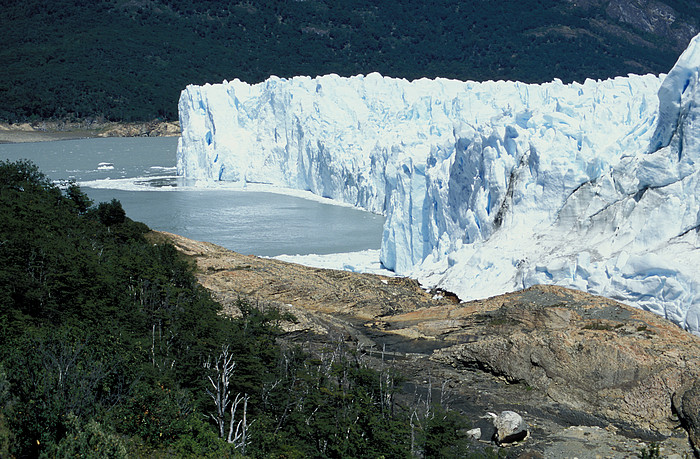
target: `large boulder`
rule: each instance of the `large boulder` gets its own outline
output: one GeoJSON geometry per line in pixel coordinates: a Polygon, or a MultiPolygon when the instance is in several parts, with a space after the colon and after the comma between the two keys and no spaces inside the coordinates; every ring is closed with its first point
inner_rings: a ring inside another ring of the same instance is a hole
{"type": "Polygon", "coordinates": [[[492,420],[495,428],[494,440],[495,440],[497,444],[508,444],[523,440],[527,437],[528,433],[527,425],[521,416],[517,412],[507,410],[502,412],[492,420]]]}

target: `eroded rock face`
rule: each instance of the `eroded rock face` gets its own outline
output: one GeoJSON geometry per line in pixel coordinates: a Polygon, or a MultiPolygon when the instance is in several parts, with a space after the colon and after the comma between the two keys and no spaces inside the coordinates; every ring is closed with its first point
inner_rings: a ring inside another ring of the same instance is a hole
{"type": "Polygon", "coordinates": [[[673,397],[673,407],[678,416],[689,435],[689,438],[695,450],[696,454],[700,454],[700,379],[696,379],[695,381],[679,389],[673,397]]]}
{"type": "Polygon", "coordinates": [[[700,340],[652,314],[634,309],[613,301],[551,286],[538,286],[524,291],[494,298],[486,302],[464,305],[473,311],[466,319],[460,333],[472,333],[469,342],[462,342],[434,352],[433,359],[456,366],[477,367],[501,376],[512,382],[522,382],[545,392],[554,400],[577,409],[590,412],[616,423],[632,425],[667,435],[675,426],[670,399],[677,390],[700,376],[700,340]]]}

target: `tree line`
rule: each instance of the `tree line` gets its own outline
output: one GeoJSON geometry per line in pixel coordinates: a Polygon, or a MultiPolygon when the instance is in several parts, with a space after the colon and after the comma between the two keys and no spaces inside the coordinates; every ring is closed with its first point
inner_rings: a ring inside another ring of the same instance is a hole
{"type": "MultiPolygon", "coordinates": [[[[603,2],[592,2],[586,8],[553,0],[518,0],[461,2],[456,0],[401,0],[336,2],[329,0],[208,1],[160,0],[137,2],[122,0],[100,0],[92,2],[29,0],[21,2],[7,2],[0,11],[0,43],[0,121],[28,121],[42,119],[104,119],[117,121],[176,120],[179,92],[189,84],[216,83],[237,78],[254,84],[273,75],[281,77],[335,73],[344,76],[374,72],[400,78],[443,77],[477,81],[505,79],[532,82],[605,78],[629,73],[668,72],[681,50],[670,39],[638,31],[624,24],[611,24],[603,2]]],[[[693,2],[669,0],[688,24],[698,23],[700,12],[693,2]]]]}

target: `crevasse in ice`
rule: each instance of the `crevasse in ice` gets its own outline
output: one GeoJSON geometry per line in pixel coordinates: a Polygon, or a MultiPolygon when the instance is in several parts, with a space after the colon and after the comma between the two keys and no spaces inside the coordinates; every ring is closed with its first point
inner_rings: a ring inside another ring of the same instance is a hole
{"type": "Polygon", "coordinates": [[[181,94],[179,109],[182,131],[178,152],[178,173],[193,179],[267,183],[305,190],[387,215],[382,239],[381,262],[388,268],[417,278],[423,283],[453,291],[463,299],[481,298],[543,283],[562,285],[608,296],[658,313],[697,333],[700,329],[698,226],[700,222],[698,167],[700,160],[700,117],[698,79],[700,64],[700,38],[695,38],[667,76],[630,76],[601,81],[565,84],[559,81],[537,85],[514,82],[464,82],[444,79],[407,81],[374,74],[344,78],[335,75],[282,79],[274,77],[253,86],[237,80],[214,85],[188,86],[181,94]]]}

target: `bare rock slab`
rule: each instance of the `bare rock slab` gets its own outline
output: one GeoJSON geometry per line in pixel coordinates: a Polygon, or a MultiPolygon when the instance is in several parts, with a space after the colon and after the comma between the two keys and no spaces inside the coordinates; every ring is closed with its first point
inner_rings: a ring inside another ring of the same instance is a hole
{"type": "Polygon", "coordinates": [[[696,379],[695,381],[679,389],[673,397],[673,409],[677,414],[682,424],[688,433],[690,441],[697,455],[700,455],[700,379],[696,379]]]}
{"type": "Polygon", "coordinates": [[[527,290],[464,306],[472,311],[464,319],[460,333],[470,336],[468,341],[435,351],[432,359],[458,367],[476,367],[502,377],[511,382],[522,383],[542,391],[558,403],[589,413],[622,427],[630,426],[668,436],[678,424],[671,410],[671,399],[674,393],[700,376],[700,339],[652,313],[636,309],[611,300],[553,286],[538,286],[527,290]]]}

